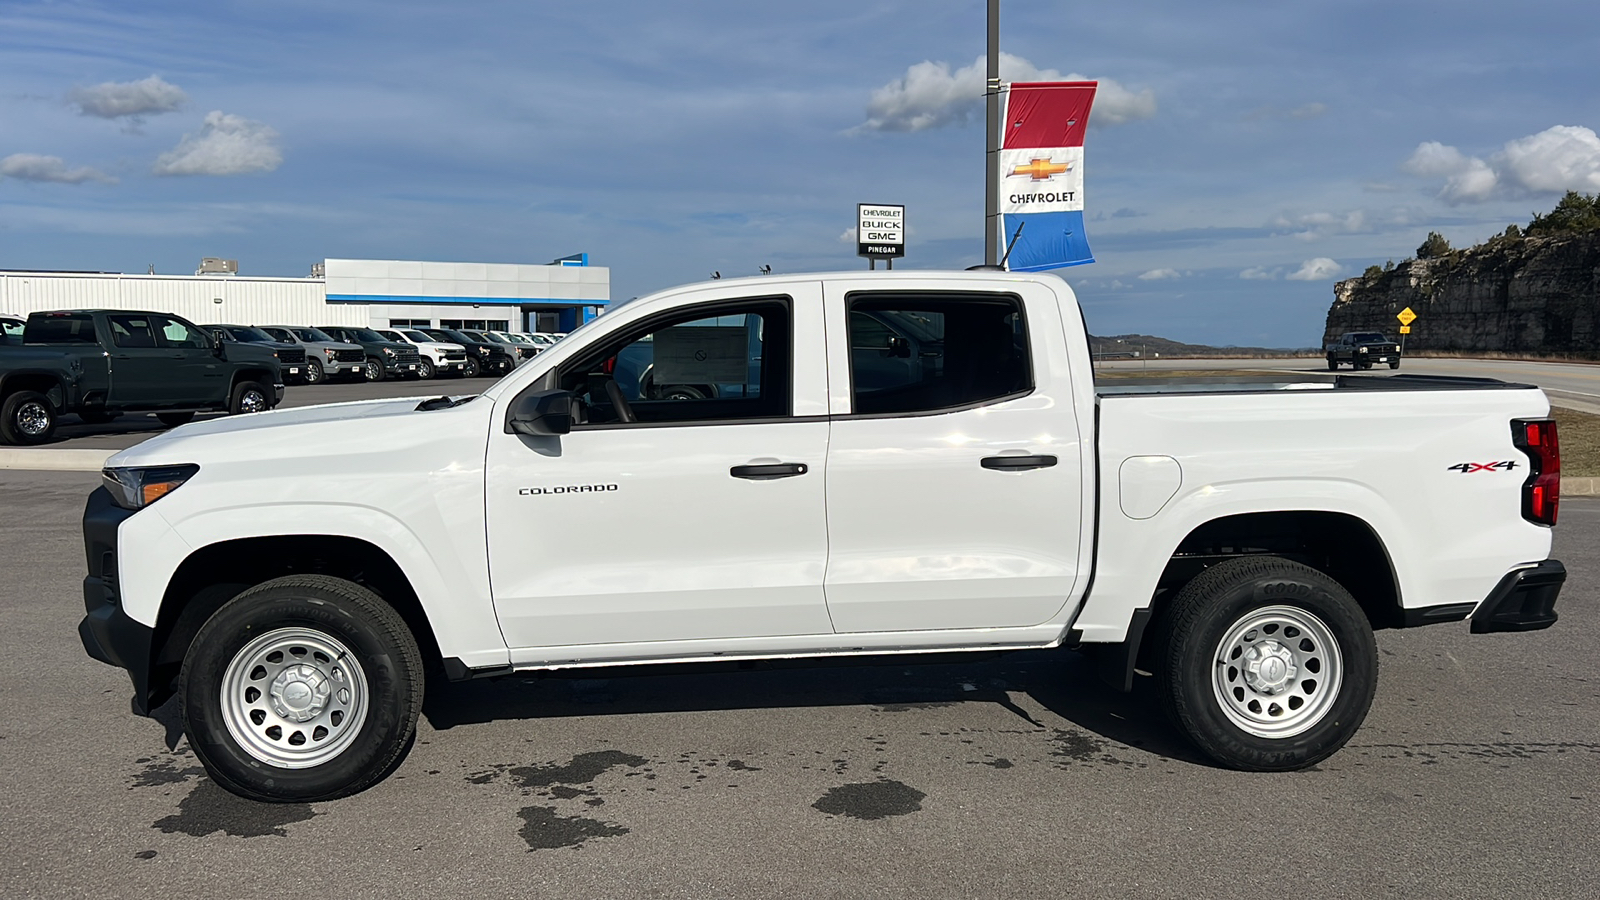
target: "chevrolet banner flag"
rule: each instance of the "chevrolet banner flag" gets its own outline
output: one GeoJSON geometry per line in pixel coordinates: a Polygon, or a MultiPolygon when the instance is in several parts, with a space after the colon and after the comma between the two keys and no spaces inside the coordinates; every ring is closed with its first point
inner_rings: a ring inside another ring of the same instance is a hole
{"type": "Polygon", "coordinates": [[[1024,226],[1008,258],[1008,268],[1015,271],[1037,271],[1094,262],[1084,231],[1083,204],[1083,140],[1098,82],[1068,82],[1012,83],[1005,90],[1002,142],[999,157],[998,189],[1003,226],[1002,247],[1024,226]]]}

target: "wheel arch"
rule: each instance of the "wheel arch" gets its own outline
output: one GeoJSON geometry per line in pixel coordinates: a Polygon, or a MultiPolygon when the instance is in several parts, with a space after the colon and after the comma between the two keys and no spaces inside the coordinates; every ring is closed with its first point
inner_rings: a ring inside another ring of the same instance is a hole
{"type": "Polygon", "coordinates": [[[57,413],[65,412],[67,396],[64,382],[60,375],[43,370],[20,369],[0,375],[0,401],[19,391],[35,391],[44,395],[50,402],[57,413]]]}
{"type": "Polygon", "coordinates": [[[150,657],[149,708],[155,708],[171,696],[181,664],[199,628],[224,604],[252,586],[287,575],[320,574],[344,579],[370,589],[401,615],[431,668],[438,669],[442,656],[431,622],[411,581],[391,555],[375,544],[357,537],[305,534],[246,537],[222,541],[200,548],[184,559],[168,582],[153,631],[150,657]]]}
{"type": "Polygon", "coordinates": [[[1224,560],[1248,556],[1275,556],[1298,561],[1330,576],[1352,594],[1374,629],[1402,627],[1405,623],[1398,573],[1391,552],[1375,528],[1363,518],[1346,512],[1307,509],[1237,513],[1210,519],[1192,528],[1178,543],[1166,563],[1145,607],[1135,610],[1125,640],[1117,644],[1083,644],[1097,660],[1101,677],[1114,687],[1130,690],[1136,669],[1148,670],[1155,642],[1143,640],[1146,635],[1159,632],[1172,599],[1195,576],[1224,560]]]}

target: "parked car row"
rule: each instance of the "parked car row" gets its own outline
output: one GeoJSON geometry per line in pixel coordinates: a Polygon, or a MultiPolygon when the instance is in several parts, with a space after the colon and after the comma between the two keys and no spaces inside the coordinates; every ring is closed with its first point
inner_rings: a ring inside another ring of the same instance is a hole
{"type": "Polygon", "coordinates": [[[500,376],[555,342],[552,336],[442,329],[375,329],[356,327],[255,326],[234,324],[197,325],[172,314],[128,310],[72,310],[35,313],[26,318],[0,313],[0,444],[36,444],[50,440],[60,416],[73,414],[90,424],[105,423],[125,413],[153,413],[167,426],[183,425],[201,411],[254,412],[272,408],[282,400],[285,384],[315,384],[331,379],[379,381],[392,377],[415,378],[500,376]]]}

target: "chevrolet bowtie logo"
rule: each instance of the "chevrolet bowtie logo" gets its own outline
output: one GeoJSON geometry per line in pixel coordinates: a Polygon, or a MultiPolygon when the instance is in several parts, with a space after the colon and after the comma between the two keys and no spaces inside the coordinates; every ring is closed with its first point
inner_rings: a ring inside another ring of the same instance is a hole
{"type": "Polygon", "coordinates": [[[1055,163],[1047,158],[1036,158],[1031,160],[1029,164],[1015,167],[1010,175],[1030,175],[1032,180],[1047,180],[1056,174],[1060,174],[1070,171],[1071,163],[1055,163]]]}

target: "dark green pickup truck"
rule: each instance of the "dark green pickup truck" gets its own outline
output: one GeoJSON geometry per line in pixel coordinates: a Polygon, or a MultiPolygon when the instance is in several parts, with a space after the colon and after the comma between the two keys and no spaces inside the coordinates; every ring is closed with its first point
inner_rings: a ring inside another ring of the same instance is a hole
{"type": "Polygon", "coordinates": [[[0,444],[39,444],[51,439],[59,416],[73,412],[87,422],[104,422],[123,412],[153,412],[168,427],[185,424],[199,411],[255,412],[270,409],[282,400],[284,389],[280,363],[270,349],[218,341],[206,331],[179,317],[163,313],[117,310],[85,310],[35,313],[28,316],[20,345],[13,340],[0,346],[0,444]]]}

